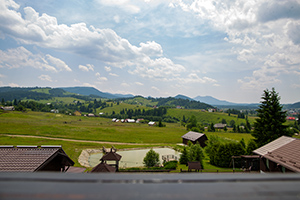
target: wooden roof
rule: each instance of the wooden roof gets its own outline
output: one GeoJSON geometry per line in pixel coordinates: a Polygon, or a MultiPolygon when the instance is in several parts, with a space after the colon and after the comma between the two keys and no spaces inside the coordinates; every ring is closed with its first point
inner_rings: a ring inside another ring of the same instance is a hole
{"type": "Polygon", "coordinates": [[[61,146],[43,146],[39,147],[35,146],[0,146],[0,171],[19,172],[29,172],[40,171],[45,167],[55,158],[57,158],[62,166],[71,166],[75,164],[67,155],[62,149],[61,146]]]}
{"type": "Polygon", "coordinates": [[[111,151],[106,154],[104,155],[103,156],[100,160],[107,161],[118,161],[120,160],[122,156],[116,153],[116,152],[111,151]]]}
{"type": "Polygon", "coordinates": [[[100,163],[91,170],[92,173],[97,172],[116,172],[116,168],[111,166],[107,164],[102,161],[101,163],[100,163]]]}
{"type": "Polygon", "coordinates": [[[263,146],[258,149],[254,150],[253,152],[262,156],[292,171],[296,172],[300,172],[300,140],[298,139],[285,136],[283,136],[263,146]]]}
{"type": "Polygon", "coordinates": [[[205,136],[206,138],[205,134],[192,131],[190,131],[181,137],[184,139],[191,140],[191,141],[195,141],[199,139],[199,138],[205,136]]]}

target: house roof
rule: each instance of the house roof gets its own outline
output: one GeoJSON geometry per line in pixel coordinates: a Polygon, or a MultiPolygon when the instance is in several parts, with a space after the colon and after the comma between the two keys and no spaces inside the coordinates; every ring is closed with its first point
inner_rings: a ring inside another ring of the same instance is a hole
{"type": "Polygon", "coordinates": [[[60,146],[40,146],[42,147],[34,146],[20,146],[13,147],[15,146],[0,146],[0,171],[19,172],[31,172],[38,171],[42,169],[52,160],[57,157],[58,157],[62,165],[67,166],[75,165],[74,163],[65,153],[60,146]]]}
{"type": "Polygon", "coordinates": [[[106,154],[104,155],[103,156],[100,160],[107,161],[107,160],[114,161],[118,161],[120,160],[122,156],[116,153],[116,152],[111,151],[106,154]]]}
{"type": "Polygon", "coordinates": [[[116,172],[116,168],[111,166],[107,164],[102,161],[101,163],[100,163],[91,170],[91,172],[116,172]]]}
{"type": "Polygon", "coordinates": [[[187,139],[192,141],[196,141],[198,139],[203,136],[205,136],[205,134],[192,131],[190,131],[181,137],[184,139],[187,139]]]}
{"type": "Polygon", "coordinates": [[[253,153],[264,156],[265,155],[269,152],[273,152],[272,151],[281,147],[295,140],[295,138],[287,137],[288,136],[283,136],[279,138],[259,148],[253,151],[253,153]]]}
{"type": "Polygon", "coordinates": [[[216,128],[223,128],[228,125],[226,124],[218,123],[213,126],[216,128]]]}
{"type": "Polygon", "coordinates": [[[260,148],[253,151],[253,152],[262,156],[288,169],[295,172],[300,172],[300,141],[299,139],[283,136],[267,144],[260,148]]]}

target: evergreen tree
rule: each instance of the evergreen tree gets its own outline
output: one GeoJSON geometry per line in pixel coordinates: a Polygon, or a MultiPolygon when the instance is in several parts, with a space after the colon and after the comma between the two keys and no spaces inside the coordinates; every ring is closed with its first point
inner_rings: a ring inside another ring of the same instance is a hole
{"type": "Polygon", "coordinates": [[[152,149],[150,149],[147,153],[143,160],[144,165],[147,167],[152,167],[159,164],[159,153],[157,153],[152,149]]]}
{"type": "Polygon", "coordinates": [[[286,129],[286,126],[282,124],[286,121],[286,112],[282,111],[282,107],[279,102],[280,98],[277,93],[276,93],[274,88],[272,88],[272,91],[266,90],[264,90],[264,93],[262,97],[262,101],[260,106],[258,110],[257,109],[258,115],[258,117],[254,123],[255,128],[252,134],[258,147],[260,147],[278,138],[283,135],[287,135],[288,133],[286,129]]]}
{"type": "Polygon", "coordinates": [[[252,153],[256,148],[257,150],[257,146],[254,140],[252,139],[250,140],[249,140],[246,150],[245,154],[248,155],[253,155],[253,153],[252,153]]]}
{"type": "Polygon", "coordinates": [[[185,146],[180,157],[180,161],[179,159],[180,164],[187,164],[188,160],[188,151],[186,146],[185,146]]]}

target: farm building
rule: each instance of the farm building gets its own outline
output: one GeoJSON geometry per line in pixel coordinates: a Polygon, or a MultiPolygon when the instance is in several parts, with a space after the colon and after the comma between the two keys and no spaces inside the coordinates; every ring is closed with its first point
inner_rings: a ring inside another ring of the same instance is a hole
{"type": "Polygon", "coordinates": [[[227,126],[227,124],[218,123],[214,125],[214,128],[219,129],[224,129],[225,126],[227,126]]]}
{"type": "Polygon", "coordinates": [[[1,105],[0,109],[4,110],[5,111],[14,111],[15,110],[14,106],[8,106],[2,107],[1,105]]]}
{"type": "Polygon", "coordinates": [[[154,126],[156,123],[157,122],[151,121],[147,124],[150,126],[154,126]]]}
{"type": "Polygon", "coordinates": [[[183,142],[183,143],[187,145],[188,143],[188,141],[190,141],[194,144],[199,143],[202,148],[206,146],[205,141],[208,140],[206,135],[205,134],[191,131],[189,131],[189,132],[182,136],[183,142]]]}
{"type": "Polygon", "coordinates": [[[69,168],[69,167],[74,165],[74,163],[63,150],[61,146],[52,146],[42,145],[41,147],[35,146],[0,146],[0,172],[28,172],[45,171],[49,171],[66,172],[69,168]]]}
{"type": "Polygon", "coordinates": [[[285,136],[281,136],[281,137],[257,149],[252,152],[260,156],[260,170],[266,172],[295,172],[300,173],[300,139],[285,136]]]}

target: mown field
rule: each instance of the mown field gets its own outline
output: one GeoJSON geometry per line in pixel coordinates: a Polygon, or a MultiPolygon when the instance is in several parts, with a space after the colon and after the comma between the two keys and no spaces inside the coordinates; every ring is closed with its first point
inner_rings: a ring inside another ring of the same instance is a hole
{"type": "MultiPolygon", "coordinates": [[[[111,119],[96,117],[91,118],[87,117],[82,117],[59,114],[39,112],[19,112],[16,111],[12,112],[4,112],[0,113],[0,145],[62,145],[64,149],[71,159],[75,161],[75,166],[80,166],[77,159],[83,149],[101,149],[102,146],[109,147],[113,144],[117,149],[144,147],[165,146],[175,147],[177,144],[182,142],[181,136],[188,131],[178,123],[167,123],[165,128],[151,127],[146,124],[114,123],[111,119]],[[52,138],[59,138],[94,141],[102,141],[102,144],[78,141],[67,141],[53,140],[45,138],[26,138],[11,136],[7,135],[19,135],[42,136],[52,138]],[[112,144],[108,144],[104,142],[112,142],[112,144]]],[[[206,136],[217,135],[226,140],[240,141],[243,137],[246,143],[253,137],[249,134],[225,133],[226,132],[205,132],[206,136]]],[[[219,169],[210,165],[209,160],[205,159],[205,169],[219,169]]]]}

